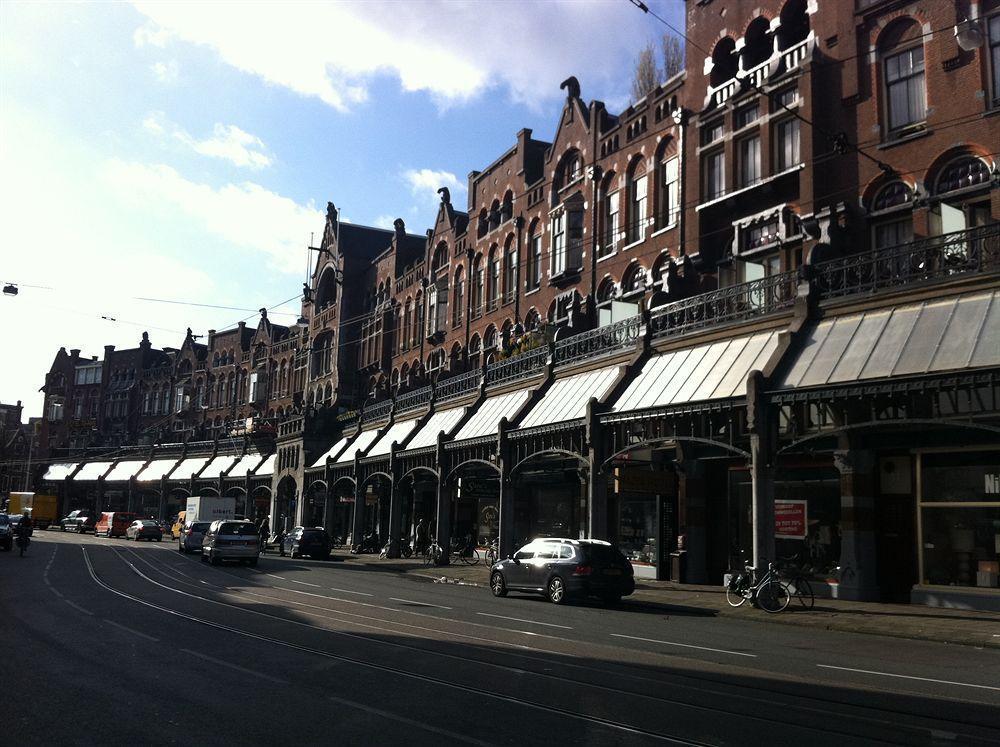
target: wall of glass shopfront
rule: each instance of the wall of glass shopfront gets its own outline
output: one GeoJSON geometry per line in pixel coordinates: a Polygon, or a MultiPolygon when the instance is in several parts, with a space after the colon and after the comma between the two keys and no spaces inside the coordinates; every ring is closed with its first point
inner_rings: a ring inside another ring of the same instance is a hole
{"type": "MultiPolygon", "coordinates": [[[[921,585],[990,592],[1000,589],[1000,450],[921,452],[918,461],[918,532],[920,539],[919,574],[921,585]]],[[[1000,590],[996,602],[1000,605],[1000,590]]]]}
{"type": "Polygon", "coordinates": [[[676,549],[676,516],[677,478],[669,461],[669,469],[652,469],[648,466],[623,466],[615,468],[613,478],[612,527],[617,527],[617,540],[619,549],[631,561],[636,577],[669,579],[669,554],[676,549]]]}

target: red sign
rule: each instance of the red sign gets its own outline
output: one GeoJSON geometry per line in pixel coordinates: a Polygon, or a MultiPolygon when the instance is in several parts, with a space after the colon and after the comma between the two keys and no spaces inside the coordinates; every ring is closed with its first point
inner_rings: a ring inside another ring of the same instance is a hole
{"type": "Polygon", "coordinates": [[[807,502],[796,500],[775,500],[775,538],[804,539],[807,533],[807,502]]]}

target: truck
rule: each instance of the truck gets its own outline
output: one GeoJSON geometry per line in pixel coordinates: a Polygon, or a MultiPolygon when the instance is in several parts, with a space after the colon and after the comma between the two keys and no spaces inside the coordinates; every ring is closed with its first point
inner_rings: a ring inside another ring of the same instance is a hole
{"type": "Polygon", "coordinates": [[[30,513],[34,527],[44,529],[57,522],[58,497],[53,495],[39,494],[31,492],[10,492],[7,513],[12,515],[30,513]]]}
{"type": "Polygon", "coordinates": [[[208,522],[225,519],[234,519],[236,499],[232,497],[206,496],[190,496],[187,501],[184,519],[184,523],[189,524],[195,521],[208,522]]]}

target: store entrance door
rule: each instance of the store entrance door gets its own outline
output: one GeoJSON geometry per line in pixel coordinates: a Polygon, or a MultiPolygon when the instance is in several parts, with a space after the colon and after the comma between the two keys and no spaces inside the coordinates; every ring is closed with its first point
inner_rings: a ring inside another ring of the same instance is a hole
{"type": "Polygon", "coordinates": [[[875,502],[877,570],[877,580],[882,600],[888,602],[909,602],[910,591],[917,579],[915,557],[916,539],[914,501],[911,495],[881,495],[875,502]]]}

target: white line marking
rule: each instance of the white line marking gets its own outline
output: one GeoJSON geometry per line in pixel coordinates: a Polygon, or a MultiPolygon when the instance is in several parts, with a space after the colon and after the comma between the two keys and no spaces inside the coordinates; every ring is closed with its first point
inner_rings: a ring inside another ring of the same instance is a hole
{"type": "Polygon", "coordinates": [[[354,591],[343,589],[336,587],[327,587],[331,590],[337,591],[339,592],[358,595],[370,597],[374,596],[373,594],[364,592],[354,591]]]}
{"type": "Polygon", "coordinates": [[[490,744],[461,734],[427,724],[426,722],[414,720],[350,700],[329,696],[331,701],[394,721],[426,731],[438,734],[463,743],[481,746],[485,746],[490,744]]]}
{"type": "Polygon", "coordinates": [[[81,607],[68,599],[63,598],[63,601],[80,612],[89,616],[94,615],[91,612],[81,607]]]}
{"type": "Polygon", "coordinates": [[[282,577],[274,574],[266,573],[265,574],[265,575],[281,580],[286,580],[285,577],[282,577]]]}
{"type": "Polygon", "coordinates": [[[392,598],[388,598],[393,601],[427,607],[450,610],[454,608],[450,607],[432,604],[417,601],[398,598],[392,598]]]}
{"type": "Polygon", "coordinates": [[[611,636],[625,639],[629,639],[666,645],[701,650],[753,658],[757,658],[757,655],[743,652],[737,652],[728,650],[674,642],[632,636],[620,634],[610,634],[611,636]]]}
{"type": "Polygon", "coordinates": [[[154,642],[159,642],[160,639],[142,632],[136,630],[129,627],[106,618],[102,619],[106,623],[122,630],[154,642]]]}
{"type": "Polygon", "coordinates": [[[573,627],[536,621],[499,615],[479,612],[478,615],[495,618],[532,624],[569,630],[573,629],[573,627]]]}
{"type": "Polygon", "coordinates": [[[292,579],[291,582],[294,583],[311,587],[318,588],[322,588],[320,585],[306,582],[299,581],[292,579]]]}
{"type": "Polygon", "coordinates": [[[881,676],[908,679],[936,683],[990,690],[993,691],[1000,691],[1000,687],[998,687],[928,678],[866,670],[827,665],[817,664],[817,667],[822,668],[881,676]]]}
{"type": "Polygon", "coordinates": [[[220,659],[182,647],[181,651],[195,656],[212,663],[246,674],[252,675],[272,682],[278,684],[289,684],[287,681],[230,663],[220,659]]]}

